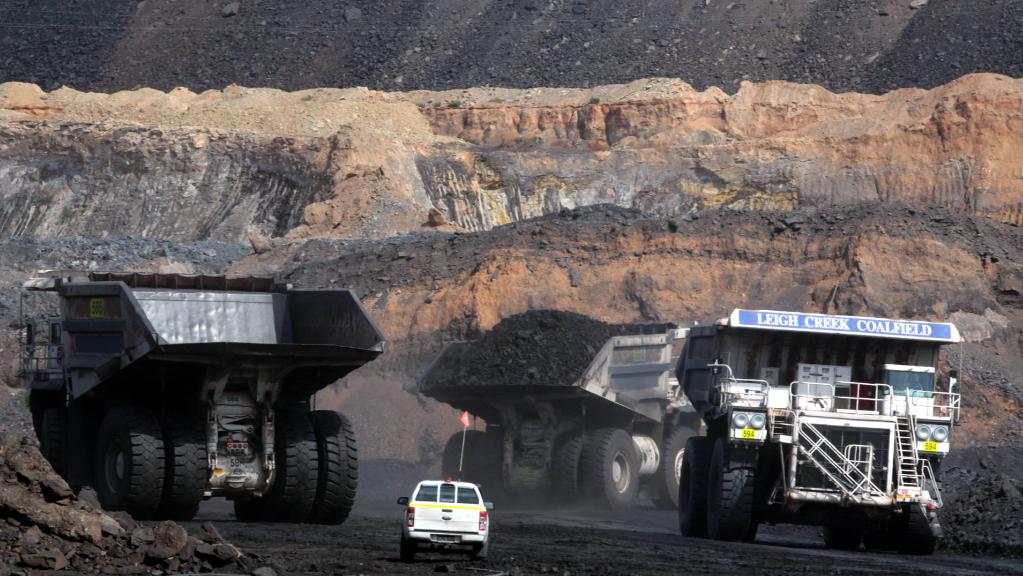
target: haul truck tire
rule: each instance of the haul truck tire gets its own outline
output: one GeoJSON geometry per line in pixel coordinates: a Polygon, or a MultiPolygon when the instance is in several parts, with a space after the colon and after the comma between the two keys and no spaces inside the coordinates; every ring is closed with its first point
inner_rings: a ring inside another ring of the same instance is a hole
{"type": "Polygon", "coordinates": [[[154,412],[141,407],[117,407],[106,413],[100,428],[95,455],[95,489],[103,508],[107,510],[125,510],[136,519],[154,519],[161,502],[165,477],[165,450],[162,430],[154,412]]]}
{"type": "Polygon", "coordinates": [[[310,416],[316,436],[318,457],[318,474],[316,495],[310,522],[322,524],[340,524],[346,520],[351,511],[356,494],[358,475],[358,454],[354,432],[350,423],[346,417],[334,411],[323,410],[311,412],[310,416]]]}
{"type": "Polygon", "coordinates": [[[631,505],[635,499],[638,492],[639,476],[639,463],[634,444],[630,435],[622,429],[614,428],[601,428],[586,434],[580,462],[580,477],[583,493],[590,501],[615,509],[631,505]]]}
{"type": "Polygon", "coordinates": [[[713,439],[705,437],[692,437],[687,440],[680,481],[678,498],[679,504],[678,510],[680,531],[683,536],[703,538],[707,537],[707,487],[710,462],[713,446],[713,439]]]}
{"type": "Polygon", "coordinates": [[[900,554],[917,555],[925,555],[932,554],[936,546],[936,538],[933,533],[926,517],[920,506],[916,504],[911,504],[905,510],[902,516],[898,518],[893,518],[890,522],[890,532],[896,544],[896,549],[900,554]]]}
{"type": "Polygon", "coordinates": [[[655,484],[654,502],[657,506],[664,509],[677,509],[679,504],[679,489],[681,478],[681,473],[688,439],[695,433],[691,430],[686,428],[676,428],[665,440],[661,452],[661,463],[654,480],[655,484]]]}
{"type": "MultiPolygon", "coordinates": [[[[261,521],[300,523],[308,521],[312,514],[316,498],[319,475],[317,439],[309,413],[295,410],[291,411],[285,409],[277,411],[275,445],[276,475],[272,488],[262,504],[261,521]]],[[[257,500],[252,500],[252,505],[256,506],[257,500]]]]}
{"type": "Polygon", "coordinates": [[[559,497],[566,503],[574,503],[578,501],[581,495],[580,478],[580,463],[584,442],[584,434],[580,431],[574,430],[562,434],[555,442],[551,467],[551,477],[553,485],[559,497]]]}
{"type": "Polygon", "coordinates": [[[707,536],[715,540],[751,541],[755,534],[755,525],[753,521],[755,482],[755,469],[745,465],[738,465],[731,463],[728,457],[728,441],[724,438],[717,438],[710,462],[707,499],[707,536]]]}
{"type": "Polygon", "coordinates": [[[42,454],[51,465],[56,473],[62,477],[67,478],[66,472],[67,468],[67,409],[60,407],[49,407],[42,411],[39,427],[37,434],[40,440],[40,449],[42,454]]]}
{"type": "Polygon", "coordinates": [[[209,475],[206,441],[202,419],[192,413],[181,416],[170,414],[164,426],[165,466],[165,483],[160,507],[157,514],[158,518],[182,521],[191,520],[196,514],[203,497],[209,475]]]}

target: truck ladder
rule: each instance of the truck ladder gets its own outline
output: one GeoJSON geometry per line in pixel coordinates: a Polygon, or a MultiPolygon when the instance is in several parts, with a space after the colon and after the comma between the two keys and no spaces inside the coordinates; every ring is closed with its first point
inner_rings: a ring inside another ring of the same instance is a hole
{"type": "MultiPolygon", "coordinates": [[[[812,463],[846,496],[851,498],[866,492],[873,496],[883,496],[884,492],[873,483],[870,474],[871,470],[872,448],[868,444],[861,447],[865,450],[851,450],[849,456],[840,450],[813,424],[803,422],[799,426],[798,450],[812,463]],[[864,452],[869,456],[863,457],[864,452]]],[[[858,444],[846,448],[860,447],[858,444]]]]}
{"type": "Polygon", "coordinates": [[[911,416],[897,416],[897,446],[899,466],[899,487],[904,488],[913,488],[917,489],[921,488],[920,466],[916,448],[913,422],[911,416]]]}

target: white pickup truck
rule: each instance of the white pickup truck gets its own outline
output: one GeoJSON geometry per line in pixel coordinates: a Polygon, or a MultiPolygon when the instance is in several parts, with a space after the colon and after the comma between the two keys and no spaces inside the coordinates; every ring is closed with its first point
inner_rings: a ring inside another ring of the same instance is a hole
{"type": "Polygon", "coordinates": [[[492,503],[484,502],[477,486],[468,482],[446,481],[422,481],[416,487],[411,498],[405,497],[398,498],[398,504],[405,506],[400,551],[402,561],[412,562],[418,550],[423,549],[442,551],[465,551],[474,559],[485,558],[488,552],[489,536],[489,512],[493,507],[492,503]]]}

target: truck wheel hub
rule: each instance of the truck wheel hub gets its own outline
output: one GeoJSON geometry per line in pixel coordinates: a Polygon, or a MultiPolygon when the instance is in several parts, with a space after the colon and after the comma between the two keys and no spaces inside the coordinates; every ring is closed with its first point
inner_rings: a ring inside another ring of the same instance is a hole
{"type": "Polygon", "coordinates": [[[676,485],[680,483],[681,477],[682,465],[683,465],[685,449],[683,448],[678,451],[675,456],[674,467],[674,476],[676,485]]]}
{"type": "Polygon", "coordinates": [[[124,454],[120,446],[116,443],[112,443],[108,449],[105,460],[105,475],[107,483],[107,487],[113,494],[119,491],[125,476],[125,467],[124,454]]]}
{"type": "Polygon", "coordinates": [[[620,493],[624,493],[628,490],[630,482],[630,466],[625,454],[621,452],[617,452],[612,460],[611,471],[612,480],[614,484],[616,491],[620,493]]]}

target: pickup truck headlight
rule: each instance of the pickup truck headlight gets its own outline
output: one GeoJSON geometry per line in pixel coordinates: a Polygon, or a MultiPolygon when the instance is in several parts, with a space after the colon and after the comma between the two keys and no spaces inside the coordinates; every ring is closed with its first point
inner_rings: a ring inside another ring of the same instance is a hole
{"type": "Polygon", "coordinates": [[[750,416],[749,423],[750,427],[754,429],[759,430],[764,428],[766,424],[766,416],[761,413],[752,413],[750,416]]]}
{"type": "Polygon", "coordinates": [[[943,442],[948,439],[949,433],[949,429],[945,426],[938,426],[933,429],[931,435],[931,439],[937,442],[943,442]]]}
{"type": "Polygon", "coordinates": [[[932,434],[930,426],[922,424],[916,427],[915,432],[916,438],[921,441],[926,441],[930,439],[932,434]]]}
{"type": "Polygon", "coordinates": [[[743,412],[734,412],[732,418],[732,423],[733,427],[740,429],[746,428],[749,423],[750,419],[748,414],[743,412]]]}

